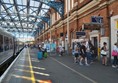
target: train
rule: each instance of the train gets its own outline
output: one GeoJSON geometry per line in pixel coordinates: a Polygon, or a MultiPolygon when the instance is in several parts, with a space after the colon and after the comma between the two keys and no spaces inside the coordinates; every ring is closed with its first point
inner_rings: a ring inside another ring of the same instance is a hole
{"type": "Polygon", "coordinates": [[[19,46],[19,42],[17,38],[15,37],[10,33],[5,30],[3,30],[0,26],[0,73],[1,75],[1,71],[2,73],[4,68],[2,67],[6,67],[16,58],[14,57],[18,57],[17,56],[24,47],[23,43],[22,45],[20,44],[19,46]]]}

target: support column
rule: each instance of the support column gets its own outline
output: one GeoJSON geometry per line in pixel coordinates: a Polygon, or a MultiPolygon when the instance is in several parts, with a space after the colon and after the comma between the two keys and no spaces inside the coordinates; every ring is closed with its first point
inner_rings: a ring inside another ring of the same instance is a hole
{"type": "Polygon", "coordinates": [[[69,20],[69,1],[67,0],[67,54],[69,54],[70,41],[70,33],[69,20]]]}

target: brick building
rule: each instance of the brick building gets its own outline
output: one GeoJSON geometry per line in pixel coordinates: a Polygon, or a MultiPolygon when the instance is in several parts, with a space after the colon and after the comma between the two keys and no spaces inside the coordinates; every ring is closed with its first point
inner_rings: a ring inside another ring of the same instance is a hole
{"type": "Polygon", "coordinates": [[[103,42],[107,42],[108,44],[107,43],[110,52],[112,49],[113,44],[118,41],[118,36],[117,38],[118,30],[118,0],[64,0],[64,18],[62,19],[57,12],[52,9],[51,10],[51,14],[50,12],[51,18],[51,26],[48,26],[45,22],[45,28],[39,35],[36,39],[37,39],[36,42],[42,41],[40,42],[49,41],[55,42],[58,45],[60,42],[66,49],[67,51],[68,45],[71,47],[72,47],[72,41],[75,39],[79,39],[77,40],[84,38],[82,39],[86,40],[90,39],[98,51],[98,56],[99,54],[99,49],[103,44],[103,42]],[[86,34],[83,36],[77,36],[76,32],[81,32],[79,31],[84,31],[86,34]]]}

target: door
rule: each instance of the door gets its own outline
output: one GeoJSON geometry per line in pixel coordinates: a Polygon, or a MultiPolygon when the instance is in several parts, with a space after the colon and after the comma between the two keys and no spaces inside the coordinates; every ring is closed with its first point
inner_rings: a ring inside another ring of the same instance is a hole
{"type": "Polygon", "coordinates": [[[95,53],[97,57],[98,55],[98,41],[97,37],[92,37],[92,42],[95,48],[95,53]]]}

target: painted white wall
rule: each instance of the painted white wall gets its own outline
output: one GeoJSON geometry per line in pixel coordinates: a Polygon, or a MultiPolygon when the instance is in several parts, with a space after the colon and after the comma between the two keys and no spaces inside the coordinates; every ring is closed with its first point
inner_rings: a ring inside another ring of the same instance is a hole
{"type": "MultiPolygon", "coordinates": [[[[103,43],[106,42],[107,44],[107,49],[109,50],[109,37],[101,37],[100,40],[100,48],[104,47],[103,46],[103,43]]],[[[109,57],[109,52],[108,50],[108,54],[107,57],[109,57]]]]}
{"type": "Polygon", "coordinates": [[[116,27],[116,21],[118,21],[118,15],[114,16],[112,16],[111,19],[111,51],[112,51],[114,43],[118,42],[117,41],[117,33],[118,29],[116,27]]]}
{"type": "MultiPolygon", "coordinates": [[[[90,36],[90,40],[92,40],[93,37],[97,37],[98,43],[98,48],[100,43],[99,40],[99,31],[95,30],[89,33],[90,36]]],[[[92,42],[93,45],[93,41],[90,42],[92,42]]]]}

